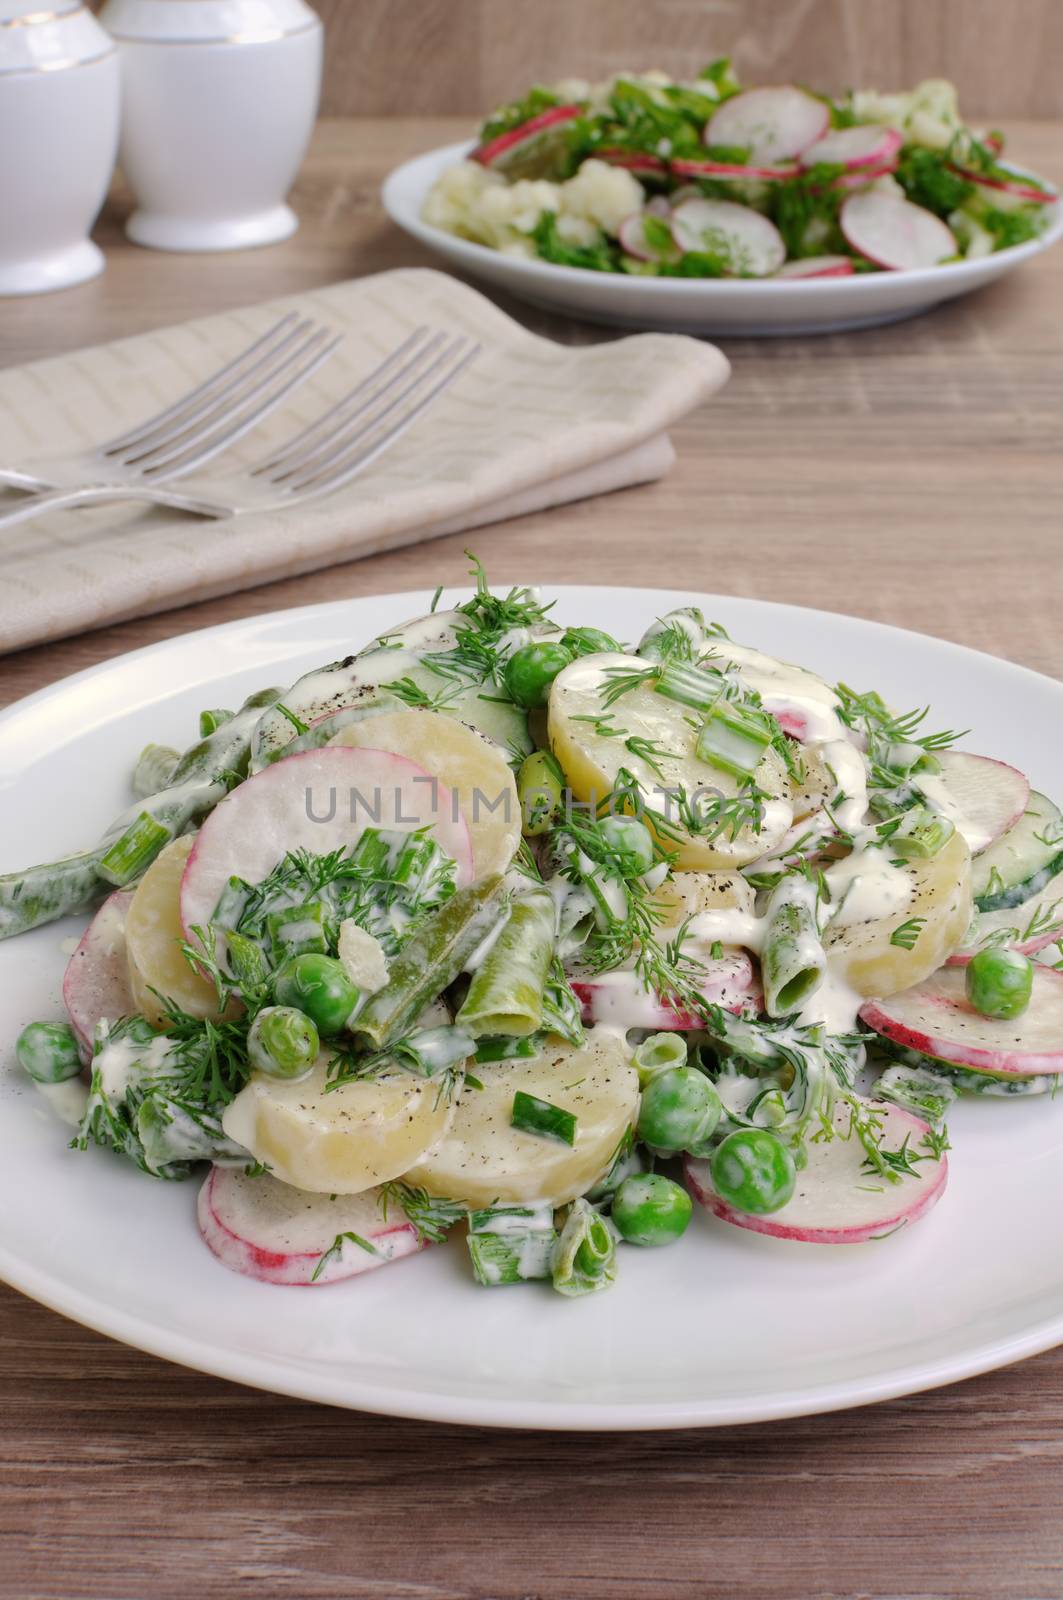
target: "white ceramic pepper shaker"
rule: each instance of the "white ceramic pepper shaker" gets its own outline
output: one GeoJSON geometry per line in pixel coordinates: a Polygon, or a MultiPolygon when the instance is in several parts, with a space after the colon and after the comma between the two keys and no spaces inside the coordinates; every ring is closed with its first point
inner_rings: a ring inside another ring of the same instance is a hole
{"type": "Polygon", "coordinates": [[[0,295],[32,294],[61,288],[87,280],[103,270],[104,257],[87,236],[106,195],[118,144],[120,87],[118,62],[112,42],[83,4],[67,0],[0,0],[0,295]]]}
{"type": "Polygon", "coordinates": [[[127,235],[138,244],[175,252],[232,250],[271,243],[294,232],[299,222],[284,200],[304,156],[316,119],[320,88],[323,30],[319,19],[303,0],[106,0],[100,19],[119,46],[124,101],[119,161],[134,192],[137,207],[127,223],[127,235]]]}

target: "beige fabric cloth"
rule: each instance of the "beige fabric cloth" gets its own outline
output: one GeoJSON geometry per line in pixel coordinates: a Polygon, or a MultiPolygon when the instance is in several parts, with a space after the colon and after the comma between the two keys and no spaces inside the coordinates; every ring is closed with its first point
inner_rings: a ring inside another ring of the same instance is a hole
{"type": "Polygon", "coordinates": [[[281,512],[257,513],[220,523],[134,506],[63,511],[0,533],[0,651],[12,649],[420,540],[659,477],[673,461],[667,427],[722,386],[730,368],[713,346],[689,338],[650,334],[579,348],[558,345],[528,332],[473,289],[438,271],[407,269],[340,284],[0,373],[0,462],[16,467],[40,457],[91,448],[169,403],[295,307],[346,334],[338,353],[269,420],[207,471],[252,463],[338,400],[420,323],[476,335],[485,348],[448,394],[362,477],[334,496],[281,512]]]}

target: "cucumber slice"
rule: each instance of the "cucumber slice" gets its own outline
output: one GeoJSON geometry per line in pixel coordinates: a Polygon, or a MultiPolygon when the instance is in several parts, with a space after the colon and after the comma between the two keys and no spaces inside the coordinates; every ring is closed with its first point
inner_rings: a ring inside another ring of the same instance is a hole
{"type": "MultiPolygon", "coordinates": [[[[252,747],[251,772],[259,771],[297,736],[291,717],[308,726],[345,708],[379,704],[389,710],[395,704],[387,686],[399,680],[424,694],[440,712],[472,727],[505,750],[515,765],[533,749],[525,712],[508,700],[503,690],[490,681],[463,684],[432,669],[431,657],[454,648],[457,629],[468,621],[458,612],[450,610],[415,619],[378,638],[359,653],[305,675],[289,689],[278,704],[285,709],[269,708],[257,724],[252,747]]],[[[559,630],[545,625],[531,630],[537,635],[556,636],[559,630]]]]}
{"type": "Polygon", "coordinates": [[[1027,809],[1010,830],[978,857],[975,863],[972,883],[975,905],[980,912],[993,912],[1021,905],[1039,892],[1063,866],[1063,815],[1055,804],[1041,793],[1032,790],[1027,809]]]}
{"type": "Polygon", "coordinates": [[[961,953],[969,954],[989,944],[1001,944],[1030,956],[1063,938],[1063,869],[1053,872],[1039,889],[1021,904],[990,912],[976,912],[963,940],[961,953]]]}

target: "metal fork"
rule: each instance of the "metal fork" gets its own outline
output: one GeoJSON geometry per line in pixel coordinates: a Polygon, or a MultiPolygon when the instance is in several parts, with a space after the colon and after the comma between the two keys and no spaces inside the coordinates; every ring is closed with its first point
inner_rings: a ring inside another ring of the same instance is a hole
{"type": "Polygon", "coordinates": [[[292,311],[220,369],[152,417],[94,450],[73,456],[33,461],[18,469],[0,469],[0,485],[37,493],[48,490],[173,481],[204,465],[268,417],[329,358],[343,338],[292,311]]]}
{"type": "Polygon", "coordinates": [[[464,335],[451,337],[421,326],[334,406],[252,468],[210,481],[204,496],[181,493],[149,481],[96,485],[35,496],[0,516],[0,530],[53,510],[112,501],[141,501],[209,518],[227,519],[245,512],[281,509],[335,492],[367,469],[428,410],[472,362],[482,347],[464,335]]]}

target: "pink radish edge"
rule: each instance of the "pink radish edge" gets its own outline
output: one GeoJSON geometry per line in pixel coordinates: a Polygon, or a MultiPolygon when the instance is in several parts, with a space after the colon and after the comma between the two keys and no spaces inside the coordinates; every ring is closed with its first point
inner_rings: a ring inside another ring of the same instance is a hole
{"type": "Polygon", "coordinates": [[[937,265],[958,252],[957,242],[950,229],[933,213],[903,198],[875,190],[865,189],[852,195],[843,203],[839,215],[839,224],[848,244],[859,254],[886,270],[918,270],[937,265]]]}
{"type": "MultiPolygon", "coordinates": [[[[890,1011],[890,1000],[917,1005],[926,1012],[941,1011],[943,1024],[949,1014],[984,1021],[988,1028],[999,1027],[1021,1033],[1023,1018],[1006,1023],[991,1019],[981,1019],[966,1000],[964,983],[958,982],[956,969],[964,969],[973,957],[969,952],[950,957],[944,968],[912,989],[884,1000],[869,1000],[860,1008],[860,1019],[885,1038],[949,1065],[1002,1077],[1023,1078],[1063,1074],[1063,1028],[1057,1050],[1018,1050],[969,1043],[935,1030],[929,1017],[921,1024],[890,1011]],[[940,994],[932,991],[936,980],[940,994]]],[[[1063,1020],[1063,986],[1052,997],[1051,984],[1063,985],[1063,974],[1041,964],[1034,969],[1034,994],[1030,1006],[1037,1005],[1037,991],[1049,991],[1049,1003],[1056,999],[1063,1020]]]]}
{"type": "Polygon", "coordinates": [[[771,181],[782,180],[795,176],[801,170],[796,162],[767,165],[752,165],[718,162],[707,160],[681,158],[672,161],[671,170],[679,176],[727,179],[736,178],[757,179],[771,181]]]}
{"type": "Polygon", "coordinates": [[[431,824],[438,841],[455,858],[459,886],[473,882],[474,864],[468,826],[454,792],[409,758],[367,747],[326,747],[294,754],[268,766],[235,788],[204,821],[185,866],[181,886],[181,919],[186,932],[209,921],[224,885],[233,874],[258,883],[291,849],[302,847],[320,852],[354,842],[370,825],[384,828],[431,824]],[[333,796],[335,816],[321,823],[309,815],[314,808],[306,803],[317,781],[333,796]],[[380,798],[380,817],[350,822],[348,798],[354,792],[363,800],[374,793],[380,798]],[[398,817],[384,813],[383,797],[395,795],[398,817]],[[272,828],[276,834],[267,851],[263,848],[272,828]],[[424,815],[426,804],[434,808],[432,817],[424,815]]]}
{"type": "Polygon", "coordinates": [[[1053,203],[1060,198],[1058,194],[1049,190],[1036,189],[1022,183],[1021,178],[1017,177],[1013,180],[1000,179],[977,173],[969,169],[950,163],[950,170],[967,181],[981,187],[1003,192],[1032,203],[1045,204],[1053,203]]]}
{"type": "Polygon", "coordinates": [[[807,168],[817,164],[842,165],[852,170],[873,168],[884,169],[896,161],[903,144],[902,136],[891,127],[860,124],[847,128],[833,130],[803,150],[799,157],[801,166],[807,168]]]}
{"type": "MultiPolygon", "coordinates": [[[[351,1242],[349,1256],[326,1263],[315,1281],[314,1274],[340,1230],[334,1230],[326,1239],[324,1230],[320,1247],[309,1250],[276,1250],[235,1231],[219,1212],[225,1205],[225,1187],[233,1180],[259,1185],[276,1180],[257,1178],[250,1179],[232,1169],[213,1167],[200,1189],[197,1201],[197,1219],[203,1240],[222,1265],[242,1275],[273,1284],[294,1287],[321,1287],[350,1278],[418,1252],[427,1246],[408,1221],[396,1222],[366,1231],[361,1235],[382,1252],[376,1257],[351,1242]]],[[[321,1196],[307,1196],[309,1201],[319,1201],[321,1196]]]]}
{"type": "MultiPolygon", "coordinates": [[[[837,255],[825,255],[786,262],[775,274],[775,278],[796,280],[848,276],[854,273],[853,261],[848,257],[837,255]]],[[[798,733],[782,719],[778,718],[785,732],[794,733],[794,737],[803,738],[807,730],[807,723],[803,718],[800,724],[803,731],[798,733]]],[[[797,722],[791,715],[791,722],[797,722]]]]}
{"type": "Polygon", "coordinates": [[[668,164],[662,159],[649,153],[627,150],[611,147],[602,147],[595,152],[596,158],[610,165],[628,170],[633,173],[653,177],[665,177],[668,172],[668,164]]]}
{"type": "Polygon", "coordinates": [[[91,1051],[96,1025],[103,1017],[112,1022],[137,1010],[129,987],[125,937],[125,924],[134,890],[118,890],[111,894],[100,906],[70,958],[64,973],[62,996],[72,1026],[84,1053],[91,1051]]]}
{"type": "MultiPolygon", "coordinates": [[[[853,1245],[877,1240],[893,1231],[921,1219],[935,1206],[948,1184],[948,1161],[945,1155],[921,1170],[926,1174],[921,1180],[904,1178],[899,1184],[885,1186],[880,1197],[862,1189],[855,1192],[854,1209],[873,1207],[877,1199],[903,1201],[907,1192],[908,1204],[885,1205],[883,1212],[849,1225],[786,1222],[786,1212],[794,1203],[793,1199],[777,1213],[758,1215],[739,1211],[722,1199],[712,1187],[709,1162],[688,1156],[684,1160],[684,1177],[694,1199],[703,1207],[724,1222],[763,1235],[792,1242],[828,1245],[853,1245]]],[[[891,1125],[904,1127],[914,1142],[929,1132],[927,1124],[897,1106],[877,1106],[891,1125]]],[[[809,1164],[798,1176],[798,1196],[803,1182],[815,1181],[816,1153],[826,1147],[812,1145],[809,1150],[809,1164]]]]}
{"type": "MultiPolygon", "coordinates": [[[[689,1032],[703,1026],[703,1020],[691,1013],[677,1009],[660,997],[645,989],[634,972],[608,972],[594,979],[574,979],[570,985],[580,1001],[584,1023],[609,1022],[626,1029],[636,1027],[689,1032]]],[[[753,963],[746,951],[733,951],[707,970],[701,986],[704,1000],[737,1014],[747,1005],[759,1004],[760,996],[756,987],[753,963]]]]}
{"type": "Polygon", "coordinates": [[[489,167],[497,163],[498,159],[549,128],[560,125],[580,115],[582,109],[577,105],[550,107],[516,128],[509,130],[471,152],[469,159],[489,167]]]}

